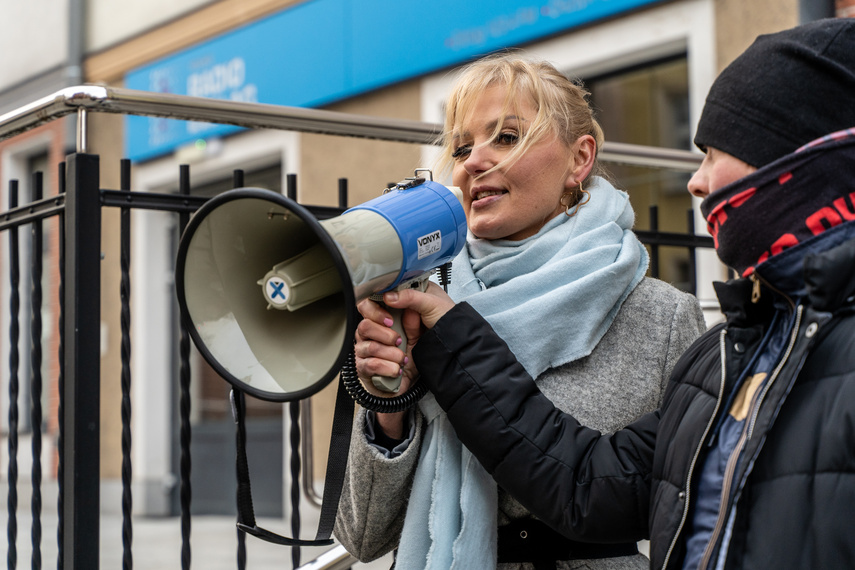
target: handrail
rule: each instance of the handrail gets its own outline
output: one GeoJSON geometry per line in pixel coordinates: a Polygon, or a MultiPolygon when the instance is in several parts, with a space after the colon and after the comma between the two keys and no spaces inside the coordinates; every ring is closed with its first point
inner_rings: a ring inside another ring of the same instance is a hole
{"type": "MultiPolygon", "coordinates": [[[[352,114],[316,109],[234,101],[165,93],[159,93],[96,85],[82,85],[66,88],[0,116],[0,142],[69,114],[77,113],[81,118],[78,127],[78,152],[86,152],[86,112],[92,112],[137,115],[226,124],[255,129],[274,129],[358,137],[419,144],[437,144],[442,127],[435,123],[352,114]]],[[[696,169],[702,160],[700,155],[690,151],[612,142],[606,142],[599,155],[602,161],[650,167],[690,171],[696,169]]]]}
{"type": "Polygon", "coordinates": [[[300,566],[298,570],[345,570],[350,568],[355,563],[359,561],[349,553],[346,550],[342,545],[338,545],[304,565],[300,566]]]}
{"type": "Polygon", "coordinates": [[[617,163],[638,166],[667,169],[690,172],[694,172],[700,165],[703,159],[703,155],[692,151],[606,141],[598,154],[598,159],[603,162],[617,163]]]}
{"type": "Polygon", "coordinates": [[[276,129],[381,139],[402,142],[432,144],[440,131],[437,125],[415,121],[352,114],[323,110],[197,97],[167,93],[159,93],[96,85],[83,85],[67,88],[0,116],[0,140],[12,137],[53,120],[82,110],[86,111],[148,116],[234,125],[242,127],[276,129]]]}

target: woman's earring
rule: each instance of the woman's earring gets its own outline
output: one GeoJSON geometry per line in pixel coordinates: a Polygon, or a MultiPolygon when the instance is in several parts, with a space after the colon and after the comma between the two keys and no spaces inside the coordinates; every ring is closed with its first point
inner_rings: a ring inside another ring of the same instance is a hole
{"type": "Polygon", "coordinates": [[[569,217],[573,217],[583,205],[585,205],[590,199],[590,195],[589,191],[584,189],[581,180],[579,183],[578,190],[574,193],[576,200],[565,205],[565,214],[569,217]]]}

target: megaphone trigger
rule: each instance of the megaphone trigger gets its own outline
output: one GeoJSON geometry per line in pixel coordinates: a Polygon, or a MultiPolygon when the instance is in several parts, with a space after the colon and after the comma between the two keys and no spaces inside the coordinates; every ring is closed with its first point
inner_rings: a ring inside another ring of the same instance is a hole
{"type": "MultiPolygon", "coordinates": [[[[403,328],[402,318],[403,310],[390,307],[384,303],[382,295],[373,295],[369,298],[379,303],[391,314],[393,322],[391,328],[398,333],[402,341],[399,347],[403,352],[407,352],[408,338],[403,328]]],[[[401,377],[394,378],[375,375],[371,377],[371,381],[375,388],[381,392],[381,394],[374,394],[383,397],[382,392],[394,394],[398,393],[401,383],[401,377]]],[[[432,272],[429,272],[420,277],[399,285],[393,290],[400,291],[406,289],[417,289],[423,292],[427,289],[429,277],[432,272]]]]}

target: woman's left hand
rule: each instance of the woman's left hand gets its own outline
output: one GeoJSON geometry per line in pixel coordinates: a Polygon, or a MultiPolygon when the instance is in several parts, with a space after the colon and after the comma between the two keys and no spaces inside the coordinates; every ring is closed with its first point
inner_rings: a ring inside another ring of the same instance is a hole
{"type": "MultiPolygon", "coordinates": [[[[425,292],[409,289],[398,292],[384,293],[384,301],[389,307],[412,310],[419,314],[421,320],[425,327],[432,328],[444,314],[454,307],[455,303],[441,287],[435,283],[430,282],[425,292]]],[[[406,327],[408,321],[404,321],[406,334],[410,334],[406,327]]]]}

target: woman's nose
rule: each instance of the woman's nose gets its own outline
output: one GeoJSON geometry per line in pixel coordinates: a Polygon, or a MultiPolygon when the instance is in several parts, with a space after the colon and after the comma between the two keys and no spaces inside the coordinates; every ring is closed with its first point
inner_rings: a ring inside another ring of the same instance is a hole
{"type": "Polygon", "coordinates": [[[489,145],[473,145],[468,156],[464,162],[464,166],[466,170],[472,177],[485,172],[496,165],[495,161],[489,145]]]}

